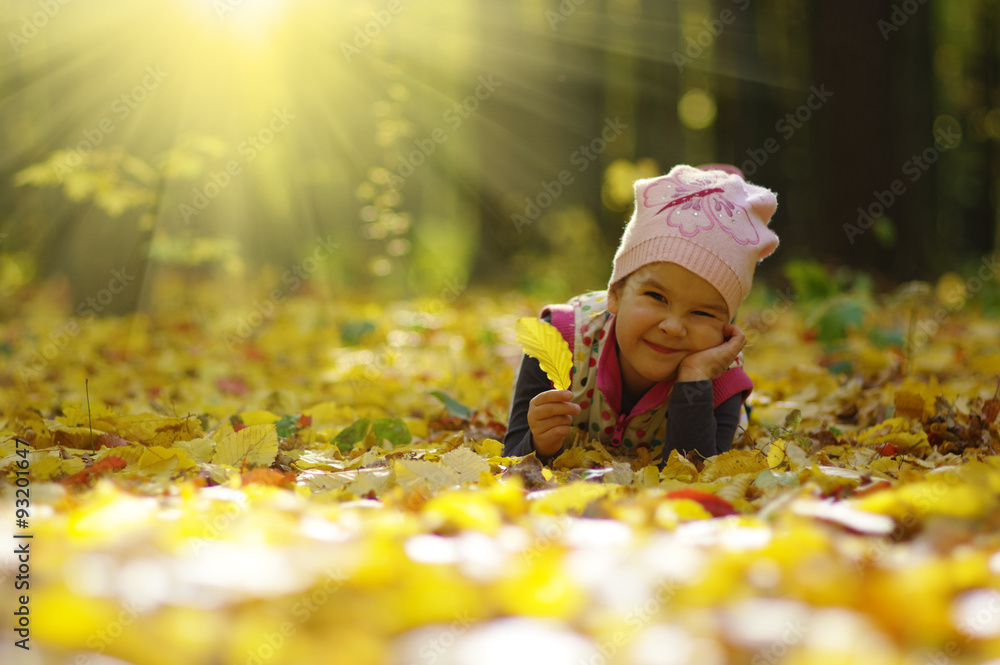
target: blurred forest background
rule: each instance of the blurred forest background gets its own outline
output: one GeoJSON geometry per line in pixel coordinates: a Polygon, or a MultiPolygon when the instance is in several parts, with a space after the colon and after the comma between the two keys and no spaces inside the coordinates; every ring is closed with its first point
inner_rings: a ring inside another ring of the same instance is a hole
{"type": "Polygon", "coordinates": [[[1000,180],[1000,16],[995,0],[840,0],[574,0],[322,2],[311,0],[15,0],[5,3],[0,78],[0,278],[8,284],[65,274],[79,299],[104,287],[114,269],[138,276],[139,288],[112,301],[108,311],[140,309],[157,275],[178,270],[241,284],[262,278],[289,287],[288,270],[331,289],[389,297],[456,294],[470,287],[515,288],[556,300],[605,285],[623,225],[629,217],[634,179],[664,173],[674,164],[730,163],[743,167],[749,180],[779,192],[779,250],[758,272],[765,284],[780,285],[788,261],[807,259],[830,269],[859,268],[883,287],[953,271],[971,274],[994,253],[998,239],[997,184],[1000,180]],[[335,248],[329,261],[315,252],[320,245],[335,248]]]}

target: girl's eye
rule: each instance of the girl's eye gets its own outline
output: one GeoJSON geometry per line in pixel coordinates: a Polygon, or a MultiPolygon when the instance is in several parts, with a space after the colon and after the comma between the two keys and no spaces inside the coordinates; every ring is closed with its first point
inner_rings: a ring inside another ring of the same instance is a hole
{"type": "Polygon", "coordinates": [[[702,311],[695,311],[694,314],[701,316],[711,317],[714,318],[714,316],[710,313],[702,311]]]}
{"type": "Polygon", "coordinates": [[[643,295],[646,295],[651,297],[657,300],[664,301],[665,301],[665,297],[661,294],[656,292],[647,292],[643,295]]]}

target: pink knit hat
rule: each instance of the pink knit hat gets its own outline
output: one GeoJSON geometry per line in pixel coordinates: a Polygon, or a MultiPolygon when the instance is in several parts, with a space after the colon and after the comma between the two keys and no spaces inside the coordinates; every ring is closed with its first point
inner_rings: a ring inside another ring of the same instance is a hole
{"type": "Polygon", "coordinates": [[[635,211],[626,228],[615,256],[609,287],[644,265],[656,262],[676,263],[702,277],[716,288],[727,302],[731,318],[748,293],[757,262],[771,254],[778,245],[778,237],[767,226],[777,206],[776,194],[766,189],[746,182],[738,168],[722,165],[708,165],[698,168],[678,164],[665,176],[635,182],[635,211]]]}

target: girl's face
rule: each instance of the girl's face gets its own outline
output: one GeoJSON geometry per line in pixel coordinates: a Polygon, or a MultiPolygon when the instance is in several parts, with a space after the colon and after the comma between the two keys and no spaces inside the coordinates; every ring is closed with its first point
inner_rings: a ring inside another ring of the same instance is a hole
{"type": "Polygon", "coordinates": [[[623,287],[608,293],[608,309],[617,317],[615,322],[620,365],[626,390],[633,395],[641,395],[655,383],[675,378],[681,361],[690,354],[720,345],[724,342],[723,328],[729,321],[728,305],[721,295],[707,280],[676,264],[660,262],[645,266],[628,276],[623,287]]]}

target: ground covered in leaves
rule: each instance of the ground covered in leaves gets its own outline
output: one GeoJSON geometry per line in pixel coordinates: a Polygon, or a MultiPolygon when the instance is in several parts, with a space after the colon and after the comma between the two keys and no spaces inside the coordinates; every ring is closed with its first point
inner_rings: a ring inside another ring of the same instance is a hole
{"type": "Polygon", "coordinates": [[[759,293],[740,315],[753,346],[746,351],[747,370],[755,382],[751,420],[732,452],[706,461],[673,457],[662,471],[652,455],[619,459],[596,442],[580,441],[547,469],[533,458],[504,458],[501,443],[518,350],[513,322],[536,311],[539,303],[514,296],[378,303],[305,290],[266,313],[213,286],[175,277],[156,284],[147,313],[122,317],[71,317],[74,298],[61,283],[21,285],[3,295],[0,467],[4,480],[0,513],[0,611],[16,627],[27,606],[30,652],[14,646],[22,636],[5,629],[0,654],[4,663],[262,664],[576,663],[977,663],[1000,657],[1000,441],[995,394],[1000,366],[1000,325],[970,304],[917,288],[880,299],[861,293],[825,303],[759,293]],[[31,497],[18,505],[17,484],[31,497]],[[27,541],[30,557],[12,553],[27,541]]]}

